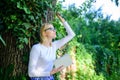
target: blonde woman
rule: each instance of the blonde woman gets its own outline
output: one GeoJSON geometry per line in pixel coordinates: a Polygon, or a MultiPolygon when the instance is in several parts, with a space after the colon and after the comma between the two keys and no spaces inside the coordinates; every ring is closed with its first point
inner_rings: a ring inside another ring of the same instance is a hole
{"type": "Polygon", "coordinates": [[[31,50],[30,53],[29,61],[28,70],[28,74],[31,79],[32,80],[54,80],[53,74],[54,74],[60,71],[65,67],[63,66],[61,66],[58,68],[57,69],[53,68],[53,62],[56,58],[56,50],[63,46],[65,44],[72,39],[75,35],[74,33],[67,22],[58,14],[57,15],[57,16],[63,24],[66,30],[68,35],[63,38],[59,40],[57,40],[53,42],[52,41],[55,37],[56,39],[56,31],[53,25],[49,23],[47,23],[43,24],[43,25],[40,30],[40,43],[33,45],[31,50]]]}

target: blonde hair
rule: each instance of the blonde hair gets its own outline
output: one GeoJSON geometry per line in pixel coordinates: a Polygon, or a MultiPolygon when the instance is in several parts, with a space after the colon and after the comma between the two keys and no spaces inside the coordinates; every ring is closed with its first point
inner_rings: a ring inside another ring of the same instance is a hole
{"type": "Polygon", "coordinates": [[[41,26],[40,31],[40,43],[43,43],[44,39],[43,33],[46,26],[47,27],[53,24],[49,23],[45,23],[41,26]]]}

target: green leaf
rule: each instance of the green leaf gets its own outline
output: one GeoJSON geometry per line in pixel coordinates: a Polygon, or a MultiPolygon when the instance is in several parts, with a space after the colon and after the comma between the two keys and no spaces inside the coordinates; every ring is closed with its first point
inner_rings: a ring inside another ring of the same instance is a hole
{"type": "Polygon", "coordinates": [[[23,9],[22,8],[20,2],[17,2],[17,8],[23,9]]]}
{"type": "Polygon", "coordinates": [[[17,7],[20,9],[24,10],[26,14],[30,14],[31,13],[30,8],[29,10],[27,6],[24,1],[22,5],[20,1],[18,2],[17,3],[17,7]]]}
{"type": "Polygon", "coordinates": [[[23,44],[20,44],[18,47],[20,50],[24,48],[23,44]]]}
{"type": "Polygon", "coordinates": [[[26,29],[29,29],[30,27],[30,23],[25,23],[21,24],[24,25],[26,29]]]}
{"type": "Polygon", "coordinates": [[[27,80],[25,76],[22,76],[22,80],[27,80]]]}
{"type": "Polygon", "coordinates": [[[32,12],[26,7],[22,8],[24,9],[25,13],[30,14],[32,12]]]}
{"type": "Polygon", "coordinates": [[[17,19],[16,15],[12,15],[10,16],[12,20],[17,20],[17,19]]]}
{"type": "Polygon", "coordinates": [[[26,44],[28,44],[28,40],[29,39],[25,38],[23,39],[26,44]]]}
{"type": "Polygon", "coordinates": [[[0,41],[4,44],[2,45],[6,46],[6,44],[4,40],[2,38],[0,34],[0,41]]]}

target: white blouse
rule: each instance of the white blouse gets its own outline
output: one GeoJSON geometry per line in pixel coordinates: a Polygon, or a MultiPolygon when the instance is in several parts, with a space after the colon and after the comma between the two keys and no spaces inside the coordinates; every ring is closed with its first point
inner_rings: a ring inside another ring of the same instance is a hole
{"type": "Polygon", "coordinates": [[[50,73],[53,68],[53,62],[56,58],[56,50],[63,46],[63,45],[72,39],[75,35],[75,34],[72,30],[67,22],[65,21],[63,24],[66,30],[68,35],[63,38],[59,40],[57,40],[53,42],[52,41],[52,46],[48,47],[45,46],[39,43],[32,46],[32,48],[30,52],[29,60],[28,69],[28,73],[29,77],[37,77],[50,76],[50,73]]]}

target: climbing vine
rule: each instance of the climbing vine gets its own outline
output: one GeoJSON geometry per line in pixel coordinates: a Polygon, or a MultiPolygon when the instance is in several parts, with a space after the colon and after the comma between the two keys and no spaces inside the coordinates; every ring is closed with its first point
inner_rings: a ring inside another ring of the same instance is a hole
{"type": "MultiPolygon", "coordinates": [[[[2,9],[0,13],[1,17],[2,22],[3,20],[4,26],[3,24],[4,28],[4,31],[8,32],[12,32],[13,35],[17,38],[16,42],[18,46],[19,50],[20,49],[24,48],[24,45],[29,45],[30,47],[31,43],[30,44],[31,40],[34,40],[35,42],[39,41],[39,29],[41,25],[43,22],[47,22],[52,21],[54,17],[54,13],[58,10],[59,6],[55,6],[56,4],[56,0],[52,1],[54,0],[5,0],[0,3],[0,7],[3,7],[0,9],[2,9]]],[[[2,39],[1,37],[1,40],[3,43],[2,39]]]]}

